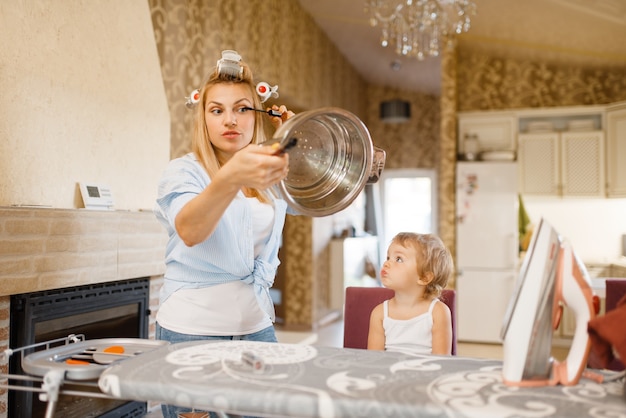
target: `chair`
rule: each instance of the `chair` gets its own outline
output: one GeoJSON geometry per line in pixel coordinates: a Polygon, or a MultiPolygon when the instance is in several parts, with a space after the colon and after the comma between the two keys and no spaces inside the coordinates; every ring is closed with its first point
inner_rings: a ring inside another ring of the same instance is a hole
{"type": "MultiPolygon", "coordinates": [[[[345,295],[344,318],[344,348],[357,348],[366,349],[368,336],[370,315],[374,307],[382,302],[391,298],[394,296],[394,291],[383,287],[347,287],[345,295]]],[[[442,293],[440,300],[448,306],[451,312],[452,320],[452,343],[451,354],[456,355],[457,342],[456,333],[456,295],[454,290],[450,289],[445,289],[442,293]]]]}
{"type": "MultiPolygon", "coordinates": [[[[617,304],[626,294],[626,279],[614,278],[605,278],[605,314],[606,314],[617,308],[617,304]]],[[[624,370],[624,362],[614,357],[608,364],[605,364],[606,359],[602,358],[604,355],[603,353],[604,347],[594,346],[594,344],[599,344],[592,339],[591,344],[592,344],[588,359],[588,367],[593,368],[602,368],[604,367],[609,370],[619,371],[624,370]]]]}
{"type": "Polygon", "coordinates": [[[626,293],[626,279],[614,278],[607,278],[605,281],[606,288],[605,305],[605,312],[616,308],[619,301],[626,293]]]}
{"type": "MultiPolygon", "coordinates": [[[[609,312],[617,307],[617,304],[626,293],[626,279],[612,278],[607,278],[605,282],[606,286],[605,312],[609,312]]],[[[624,363],[624,359],[620,360],[616,358],[606,367],[611,370],[619,371],[624,370],[625,366],[624,363]]]]}

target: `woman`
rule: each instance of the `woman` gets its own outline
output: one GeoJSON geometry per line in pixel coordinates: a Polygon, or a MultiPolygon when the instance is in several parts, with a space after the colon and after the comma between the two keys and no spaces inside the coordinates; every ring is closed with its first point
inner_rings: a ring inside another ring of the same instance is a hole
{"type": "MultiPolygon", "coordinates": [[[[267,189],[287,177],[289,156],[285,153],[278,153],[271,147],[258,145],[265,141],[262,118],[269,118],[275,129],[294,114],[283,106],[272,106],[278,116],[270,116],[265,112],[255,112],[262,104],[254,85],[251,70],[234,51],[224,51],[214,71],[192,101],[197,102],[192,141],[192,152],[169,163],[159,183],[155,214],[168,231],[169,239],[166,249],[166,271],[157,318],[156,337],[173,343],[201,339],[249,340],[275,342],[273,303],[269,294],[279,262],[278,251],[287,208],[286,202],[273,196],[267,189]]],[[[182,409],[170,406],[163,406],[164,417],[175,417],[182,409]]]]}

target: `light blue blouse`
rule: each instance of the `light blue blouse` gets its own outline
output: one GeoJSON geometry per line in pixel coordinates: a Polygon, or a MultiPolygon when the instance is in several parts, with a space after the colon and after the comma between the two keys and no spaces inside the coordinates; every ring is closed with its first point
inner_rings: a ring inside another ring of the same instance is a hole
{"type": "Polygon", "coordinates": [[[278,254],[287,208],[285,200],[273,198],[275,218],[273,227],[265,247],[255,260],[251,207],[243,193],[239,192],[229,206],[220,220],[215,230],[207,240],[192,247],[187,246],[177,234],[174,225],[175,218],[184,205],[205,189],[210,182],[210,178],[193,153],[181,157],[170,161],[158,185],[158,195],[154,211],[158,220],[166,228],[169,238],[166,248],[165,257],[166,268],[165,279],[160,295],[162,303],[174,292],[180,289],[199,288],[237,280],[253,284],[257,299],[262,309],[274,320],[274,309],[269,290],[273,284],[279,262],[278,254]]]}

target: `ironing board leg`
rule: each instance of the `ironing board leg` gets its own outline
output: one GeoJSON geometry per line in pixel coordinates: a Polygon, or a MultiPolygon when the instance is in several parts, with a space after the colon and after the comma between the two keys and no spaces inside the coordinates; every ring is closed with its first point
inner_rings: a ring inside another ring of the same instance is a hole
{"type": "Polygon", "coordinates": [[[52,418],[55,410],[58,399],[59,391],[65,375],[65,370],[50,370],[45,374],[42,389],[46,392],[41,394],[40,395],[40,400],[47,401],[47,405],[46,409],[45,418],[52,418]]]}

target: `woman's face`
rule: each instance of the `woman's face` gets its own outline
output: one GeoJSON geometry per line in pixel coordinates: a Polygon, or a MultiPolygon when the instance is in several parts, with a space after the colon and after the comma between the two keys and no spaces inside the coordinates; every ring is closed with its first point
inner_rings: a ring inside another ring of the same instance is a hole
{"type": "Polygon", "coordinates": [[[213,85],[207,92],[205,106],[205,121],[210,141],[219,152],[226,155],[231,155],[248,145],[252,141],[255,124],[255,112],[243,109],[254,107],[250,91],[246,85],[237,83],[222,83],[213,85]]]}

